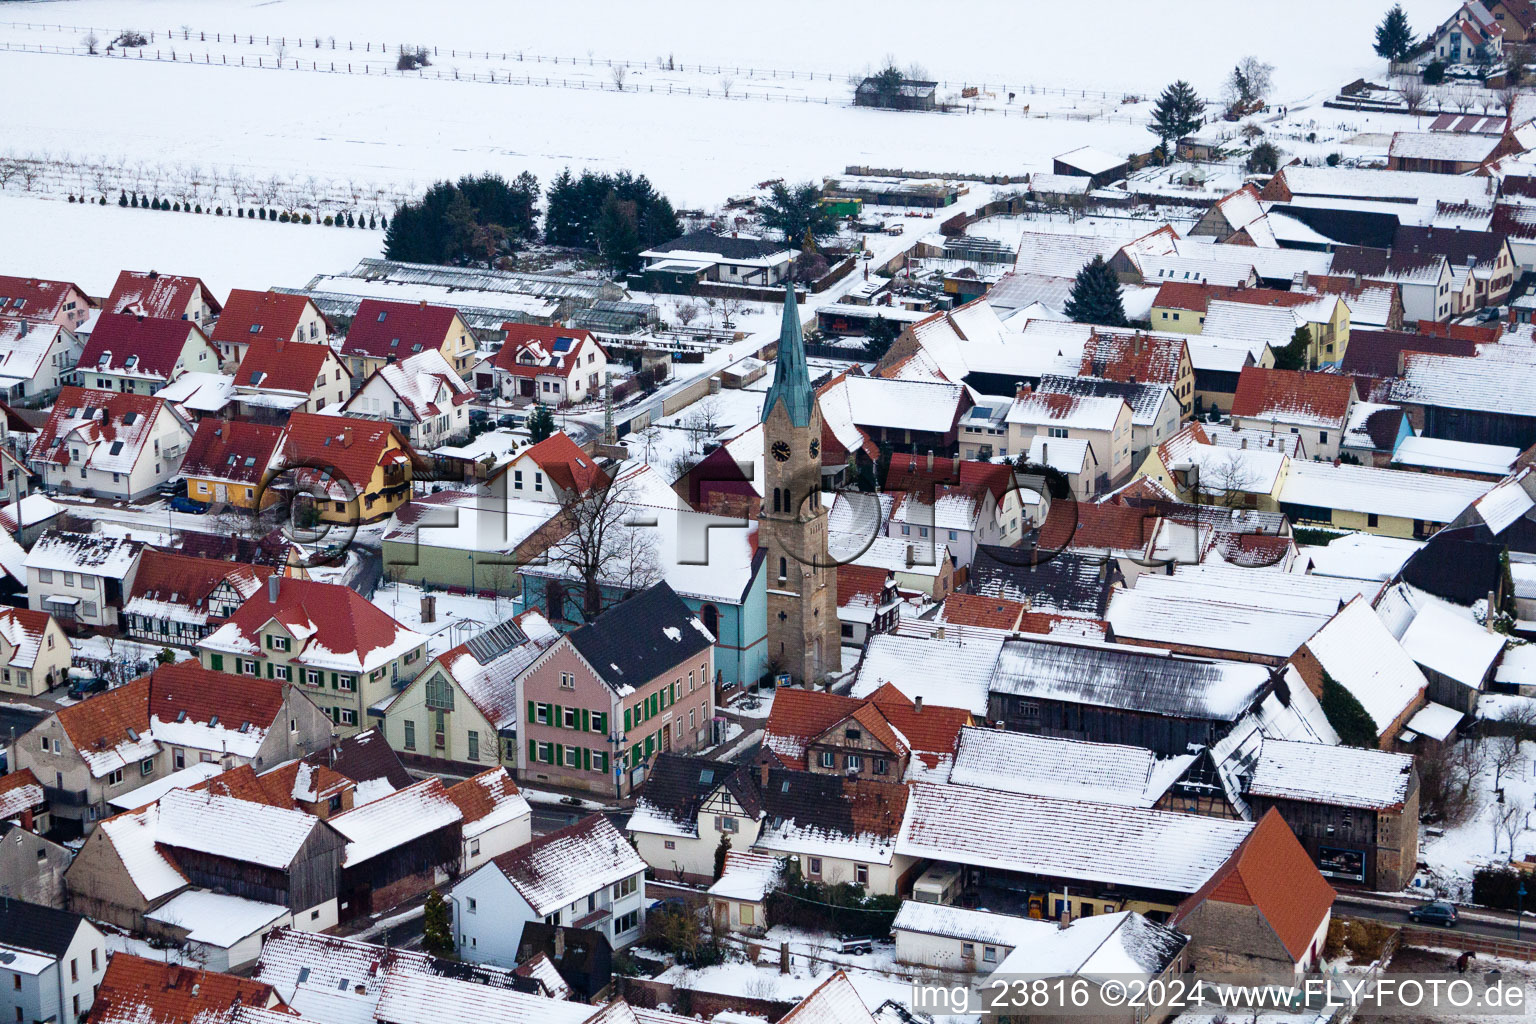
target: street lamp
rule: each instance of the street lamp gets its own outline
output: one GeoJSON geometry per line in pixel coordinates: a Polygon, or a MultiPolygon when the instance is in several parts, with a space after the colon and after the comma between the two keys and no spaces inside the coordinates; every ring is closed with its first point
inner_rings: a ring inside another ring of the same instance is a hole
{"type": "Polygon", "coordinates": [[[1517,903],[1516,940],[1520,941],[1522,919],[1523,917],[1523,900],[1527,893],[1522,876],[1517,893],[1517,903]]]}

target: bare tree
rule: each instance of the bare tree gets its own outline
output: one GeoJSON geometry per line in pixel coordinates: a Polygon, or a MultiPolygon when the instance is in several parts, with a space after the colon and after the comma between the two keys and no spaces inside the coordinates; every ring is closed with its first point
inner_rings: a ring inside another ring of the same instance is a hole
{"type": "Polygon", "coordinates": [[[628,70],[627,64],[621,63],[614,63],[610,69],[611,78],[617,91],[624,91],[628,70]]]}
{"type": "Polygon", "coordinates": [[[93,31],[88,31],[81,41],[86,47],[89,54],[94,55],[98,54],[98,48],[100,41],[98,35],[93,31]]]}
{"type": "Polygon", "coordinates": [[[654,510],[632,504],[633,486],[629,477],[622,477],[610,483],[570,497],[561,507],[561,523],[570,531],[550,546],[550,560],[566,567],[580,588],[582,607],[588,620],[603,611],[603,589],[625,592],[643,589],[662,578],[657,552],[654,510]]]}
{"type": "Polygon", "coordinates": [[[1426,96],[1426,89],[1422,81],[1417,78],[1405,78],[1400,87],[1399,92],[1405,103],[1408,113],[1418,115],[1422,110],[1426,96]]]}
{"type": "Polygon", "coordinates": [[[1501,829],[1507,841],[1509,857],[1513,860],[1515,853],[1515,840],[1526,830],[1528,818],[1532,808],[1529,800],[1523,797],[1511,797],[1500,807],[1498,816],[1501,829]]]}
{"type": "Polygon", "coordinates": [[[1197,467],[1196,485],[1200,494],[1217,501],[1227,507],[1237,507],[1243,504],[1258,481],[1257,472],[1238,451],[1227,451],[1215,455],[1201,462],[1197,467]]]}
{"type": "Polygon", "coordinates": [[[1496,736],[1484,741],[1486,761],[1494,770],[1494,789],[1501,789],[1504,774],[1511,771],[1522,763],[1521,737],[1517,734],[1496,736]]]}
{"type": "Polygon", "coordinates": [[[1481,772],[1481,752],[1478,746],[1468,739],[1416,755],[1416,766],[1420,774],[1421,810],[1425,820],[1442,822],[1450,827],[1463,823],[1476,808],[1476,781],[1481,772]]]}
{"type": "Polygon", "coordinates": [[[727,75],[722,75],[719,80],[720,87],[725,98],[730,99],[731,91],[735,83],[734,77],[727,75]]]}
{"type": "Polygon", "coordinates": [[[280,67],[286,56],[287,48],[284,43],[279,42],[272,45],[272,51],[280,67]]]}
{"type": "Polygon", "coordinates": [[[745,300],[732,297],[722,297],[720,301],[723,326],[732,327],[734,318],[747,308],[745,300]]]}
{"type": "Polygon", "coordinates": [[[1520,93],[1519,88],[1507,87],[1497,93],[1498,108],[1507,116],[1511,114],[1516,100],[1520,93]]]}
{"type": "Polygon", "coordinates": [[[679,304],[675,311],[675,318],[682,326],[687,327],[699,316],[701,311],[699,306],[696,302],[689,300],[679,304]]]}
{"type": "Polygon", "coordinates": [[[1465,115],[1475,103],[1475,97],[1469,89],[1465,88],[1458,88],[1453,90],[1450,98],[1452,103],[1465,115]]]}
{"type": "Polygon", "coordinates": [[[43,166],[41,160],[26,158],[22,158],[17,161],[17,169],[24,191],[31,192],[42,176],[43,166]]]}
{"type": "Polygon", "coordinates": [[[20,172],[20,161],[8,153],[0,156],[0,189],[7,187],[10,181],[17,177],[20,172]]]}
{"type": "Polygon", "coordinates": [[[720,413],[718,400],[713,396],[707,396],[694,404],[683,419],[683,426],[690,436],[690,451],[696,452],[701,449],[703,442],[714,437],[720,430],[720,413]]]}

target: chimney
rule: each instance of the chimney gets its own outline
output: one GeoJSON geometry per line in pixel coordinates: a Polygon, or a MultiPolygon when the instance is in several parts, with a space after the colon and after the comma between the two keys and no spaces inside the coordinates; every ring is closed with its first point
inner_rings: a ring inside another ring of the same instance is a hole
{"type": "Polygon", "coordinates": [[[426,309],[428,304],[424,298],[419,301],[419,307],[424,310],[426,309]]]}
{"type": "Polygon", "coordinates": [[[1021,399],[1027,398],[1032,394],[1032,390],[1030,386],[1021,381],[1016,383],[1016,398],[1021,399]]]}
{"type": "Polygon", "coordinates": [[[435,610],[435,595],[423,593],[420,599],[420,616],[422,623],[432,623],[436,621],[435,610]]]}
{"type": "Polygon", "coordinates": [[[920,694],[913,699],[914,709],[914,713],[921,713],[923,708],[923,699],[920,694]]]}
{"type": "Polygon", "coordinates": [[[275,572],[268,577],[268,598],[269,602],[275,604],[279,598],[281,575],[275,572]]]}
{"type": "Polygon", "coordinates": [[[1248,440],[1245,436],[1244,438],[1240,439],[1240,448],[1245,450],[1248,446],[1248,440]]]}
{"type": "Polygon", "coordinates": [[[930,473],[934,467],[934,455],[933,450],[929,449],[926,456],[926,468],[930,473]]]}
{"type": "Polygon", "coordinates": [[[349,426],[342,428],[340,438],[342,448],[349,448],[353,441],[353,429],[349,426]]]}
{"type": "Polygon", "coordinates": [[[565,953],[565,943],[564,928],[557,925],[555,929],[554,940],[554,959],[557,965],[563,960],[565,953]]]}
{"type": "Polygon", "coordinates": [[[941,640],[945,639],[946,626],[942,623],[939,623],[936,627],[933,635],[935,640],[941,640]]]}
{"type": "Polygon", "coordinates": [[[759,770],[758,778],[759,784],[761,789],[766,790],[769,784],[770,765],[766,754],[764,754],[758,766],[759,770]]]}
{"type": "Polygon", "coordinates": [[[35,831],[32,808],[28,807],[21,812],[20,821],[20,827],[24,830],[30,832],[35,831]]]}

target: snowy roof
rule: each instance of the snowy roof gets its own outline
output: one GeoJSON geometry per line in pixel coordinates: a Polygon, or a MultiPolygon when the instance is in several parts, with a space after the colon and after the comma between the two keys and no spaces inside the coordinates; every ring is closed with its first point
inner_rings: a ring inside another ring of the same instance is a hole
{"type": "Polygon", "coordinates": [[[1219,299],[1214,299],[1209,302],[1205,316],[1204,330],[1215,336],[1244,341],[1253,346],[1263,342],[1277,349],[1289,342],[1297,328],[1307,325],[1307,320],[1297,309],[1286,306],[1271,306],[1219,299]]]}
{"type": "Polygon", "coordinates": [[[42,370],[43,361],[64,330],[58,325],[11,317],[0,317],[0,380],[27,382],[34,380],[42,370]]]}
{"type": "Polygon", "coordinates": [[[1283,167],[1277,176],[1291,194],[1346,198],[1401,200],[1429,199],[1456,202],[1486,201],[1496,192],[1497,182],[1490,178],[1449,175],[1435,173],[1361,169],[1341,167],[1309,167],[1297,164],[1283,167]]]}
{"type": "Polygon", "coordinates": [[[160,844],[277,869],[286,869],[293,863],[315,829],[325,827],[318,819],[301,811],[221,795],[209,790],[198,791],[173,789],[158,800],[159,816],[155,838],[160,844]]]}
{"type": "Polygon", "coordinates": [[[443,653],[436,660],[460,688],[472,704],[498,729],[506,728],[517,721],[516,680],[538,657],[558,640],[561,634],[537,611],[529,611],[516,619],[506,621],[443,653]]]}
{"type": "Polygon", "coordinates": [[[1420,610],[1401,638],[1402,649],[1418,664],[1473,689],[1481,689],[1491,667],[1504,649],[1505,637],[1501,634],[1479,626],[1469,619],[1451,612],[1436,604],[1428,604],[1420,610]]]}
{"type": "Polygon", "coordinates": [[[1419,668],[1403,650],[1363,596],[1351,601],[1305,644],[1324,671],[1352,694],[1372,718],[1378,733],[1384,733],[1399,716],[1422,695],[1427,682],[1419,668]]]}
{"type": "Polygon", "coordinates": [[[780,872],[780,862],[778,857],[733,850],[726,852],[724,871],[720,877],[708,890],[709,895],[722,898],[750,902],[761,902],[777,884],[780,872]]]}
{"type": "Polygon", "coordinates": [[[1186,893],[1194,891],[1226,860],[1252,828],[1250,823],[1137,808],[1024,795],[962,786],[912,782],[908,818],[896,850],[904,855],[978,867],[1186,893]]]}
{"type": "Polygon", "coordinates": [[[500,1024],[584,1024],[599,1011],[588,1004],[560,1000],[474,982],[426,974],[391,972],[383,983],[373,1017],[381,1024],[482,1024],[489,1020],[500,1024]]]}
{"type": "MultiPolygon", "coordinates": [[[[156,396],[66,386],[61,389],[47,421],[39,432],[30,453],[30,460],[66,467],[85,467],[98,471],[131,474],[156,432],[162,413],[169,412],[164,402],[156,396]]],[[[170,419],[190,437],[191,431],[177,414],[170,412],[170,419]]]]}
{"type": "Polygon", "coordinates": [[[1112,431],[1126,403],[1119,397],[1080,396],[1070,394],[1030,392],[1016,397],[1006,416],[1006,421],[1010,424],[1063,427],[1067,429],[1112,431]]]}
{"type": "Polygon", "coordinates": [[[1312,572],[1317,575],[1339,576],[1367,580],[1387,580],[1395,576],[1412,554],[1423,546],[1423,542],[1363,533],[1352,533],[1332,540],[1326,546],[1306,547],[1302,550],[1312,562],[1312,572]]]}
{"type": "Polygon", "coordinates": [[[1462,712],[1433,702],[1428,702],[1407,722],[1407,728],[1413,732],[1442,742],[1457,728],[1465,716],[1462,712]]]}
{"type": "Polygon", "coordinates": [[[156,802],[172,789],[190,789],[224,772],[222,765],[213,761],[190,762],[187,767],[156,779],[152,782],[110,799],[108,804],[119,809],[130,809],[144,806],[156,802]]]}
{"type": "Polygon", "coordinates": [[[905,931],[1007,947],[1011,950],[1027,943],[1043,941],[1061,928],[1053,921],[1031,919],[937,903],[930,903],[904,899],[890,928],[894,932],[905,931]]]}
{"type": "Polygon", "coordinates": [[[1486,481],[1327,462],[1296,461],[1292,463],[1278,494],[1281,503],[1328,509],[1336,509],[1437,523],[1449,523],[1493,485],[1486,481]]]}
{"type": "Polygon", "coordinates": [[[1038,434],[1031,437],[1027,451],[1027,457],[1030,464],[1047,466],[1067,474],[1081,474],[1093,470],[1089,463],[1091,451],[1090,442],[1084,438],[1054,438],[1038,434]]]}
{"type": "Polygon", "coordinates": [[[542,917],[578,899],[620,880],[645,871],[647,866],[621,832],[603,815],[594,814],[573,825],[535,838],[527,845],[499,856],[479,870],[498,870],[507,878],[538,916],[542,917]]]}
{"type": "Polygon", "coordinates": [[[144,914],[146,919],[188,930],[187,941],[228,948],[253,935],[291,913],[287,907],[203,890],[185,890],[161,906],[144,914]]]}
{"type": "Polygon", "coordinates": [[[1083,171],[1089,175],[1097,175],[1121,167],[1127,163],[1126,159],[1088,146],[1084,146],[1056,156],[1053,160],[1083,171]]]}
{"type": "Polygon", "coordinates": [[[99,534],[86,534],[49,530],[40,536],[28,554],[25,563],[28,569],[76,572],[120,580],[131,571],[145,545],[130,539],[99,534]]]}
{"type": "Polygon", "coordinates": [[[17,817],[25,811],[43,804],[45,800],[43,788],[30,768],[23,768],[0,778],[0,821],[10,820],[17,817]]]}
{"type": "Polygon", "coordinates": [[[1403,354],[1403,370],[1401,378],[1392,383],[1391,398],[1396,402],[1527,416],[1536,415],[1536,393],[1530,386],[1511,386],[1513,377],[1529,385],[1532,376],[1529,366],[1517,361],[1490,357],[1491,353],[1471,357],[1409,351],[1403,354]]]}
{"type": "Polygon", "coordinates": [[[463,823],[462,834],[465,839],[473,838],[510,821],[531,815],[531,808],[504,767],[487,770],[453,785],[446,790],[447,797],[460,809],[463,823]]]}
{"type": "Polygon", "coordinates": [[[1192,336],[1187,345],[1192,365],[1196,371],[1240,372],[1244,366],[1253,364],[1255,357],[1255,348],[1260,356],[1268,343],[1260,342],[1256,345],[1251,342],[1200,336],[1192,336]]]}
{"type": "Polygon", "coordinates": [[[1047,374],[1042,376],[1036,389],[1039,393],[1058,393],[1085,396],[1101,396],[1120,397],[1131,407],[1133,424],[1139,426],[1154,426],[1167,403],[1176,402],[1168,385],[1155,382],[1132,383],[1128,381],[1110,380],[1103,378],[1047,374]]]}
{"type": "Polygon", "coordinates": [[[1116,978],[1123,980],[1126,975],[1156,975],[1165,970],[1189,939],[1171,927],[1153,922],[1138,912],[1125,911],[1073,920],[1066,928],[1052,928],[1049,933],[1039,933],[1044,941],[1022,945],[999,965],[992,977],[1003,978],[1023,974],[1057,977],[1076,976],[1098,979],[1116,978]]]}
{"type": "Polygon", "coordinates": [[[1066,642],[1055,639],[1009,639],[1002,648],[989,688],[994,692],[1081,704],[1134,709],[1157,715],[1235,721],[1252,706],[1266,688],[1270,675],[1264,666],[1229,661],[1183,657],[1152,648],[1089,642],[1066,642]]]}
{"type": "Polygon", "coordinates": [[[1263,742],[1249,787],[1249,794],[1305,802],[1374,809],[1385,809],[1400,806],[1407,797],[1414,759],[1408,755],[1377,750],[1315,743],[1268,739],[1263,742]]]}
{"type": "Polygon", "coordinates": [[[779,1024],[874,1024],[874,1019],[845,972],[838,970],[779,1020],[779,1024]]]}
{"type": "MultiPolygon", "coordinates": [[[[438,348],[423,351],[397,362],[387,364],[376,371],[375,378],[397,398],[400,405],[419,422],[446,414],[454,407],[467,403],[473,398],[474,392],[453,369],[438,348]]],[[[369,379],[343,408],[347,411],[366,416],[369,412],[364,403],[374,381],[369,379]]]]}
{"type": "Polygon", "coordinates": [[[457,825],[464,818],[459,807],[449,796],[440,779],[433,777],[328,819],[330,825],[348,840],[342,867],[350,868],[437,830],[457,825]]]}
{"type": "Polygon", "coordinates": [[[1355,397],[1352,377],[1337,374],[1244,367],[1230,409],[1232,416],[1290,424],[1342,428],[1355,397]]]}
{"type": "MultiPolygon", "coordinates": [[[[510,555],[552,521],[561,512],[560,505],[532,499],[454,490],[446,490],[421,496],[400,507],[389,522],[384,540],[423,548],[510,555]]],[[[505,562],[511,572],[510,556],[505,562]]]]}
{"type": "Polygon", "coordinates": [[[878,634],[870,638],[850,695],[859,698],[869,697],[883,685],[890,682],[910,698],[922,698],[925,703],[965,709],[978,716],[986,713],[989,682],[1008,634],[1004,631],[903,619],[897,631],[878,634]]]}
{"type": "Polygon", "coordinates": [[[1501,481],[1473,503],[1473,509],[1496,537],[1529,513],[1536,504],[1523,486],[1531,471],[1525,468],[1511,477],[1501,481]]]}
{"type": "Polygon", "coordinates": [[[962,385],[886,379],[877,377],[849,376],[844,387],[852,422],[859,425],[946,433],[953,427],[966,391],[962,385]]]}
{"type": "Polygon", "coordinates": [[[187,880],[170,859],[156,844],[160,806],[155,804],[103,820],[97,827],[103,832],[127,871],[134,886],[146,901],[152,902],[187,886],[187,880]]]}
{"type": "Polygon", "coordinates": [[[948,781],[954,784],[1065,799],[1081,799],[1151,808],[1195,757],[1159,758],[1146,748],[1119,744],[1097,743],[975,727],[963,728],[948,781]]]}

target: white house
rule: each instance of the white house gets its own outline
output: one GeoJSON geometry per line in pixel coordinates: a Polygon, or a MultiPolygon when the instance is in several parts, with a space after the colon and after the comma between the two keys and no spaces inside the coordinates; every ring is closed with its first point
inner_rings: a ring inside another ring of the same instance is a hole
{"type": "Polygon", "coordinates": [[[144,544],[127,538],[49,530],[39,538],[25,559],[29,607],[35,611],[46,611],[62,622],[77,623],[84,627],[115,630],[118,626],[120,608],[131,590],[144,544]]]}
{"type": "Polygon", "coordinates": [[[796,252],[789,245],[764,239],[718,235],[707,230],[697,230],[638,254],[646,261],[646,271],[664,274],[702,275],[705,279],[735,284],[770,286],[781,283],[788,277],[796,252]]]}
{"type": "Polygon", "coordinates": [[[216,373],[219,368],[219,353],[200,328],[186,320],[140,317],[123,314],[103,313],[98,319],[80,356],[77,377],[82,383],[99,389],[153,394],[187,372],[216,373]]]}
{"type": "Polygon", "coordinates": [[[56,393],[76,367],[84,345],[71,330],[57,325],[10,317],[0,317],[0,399],[14,403],[26,398],[46,398],[56,393]]]}
{"type": "Polygon", "coordinates": [[[0,1016],[3,1020],[64,1024],[83,1018],[90,1010],[108,960],[104,935],[82,915],[17,900],[5,900],[0,906],[0,1016]]]}
{"type": "Polygon", "coordinates": [[[625,946],[639,937],[645,902],[645,863],[625,838],[602,814],[594,814],[571,826],[537,838],[519,849],[494,857],[454,885],[451,895],[458,952],[465,961],[515,966],[524,924],[541,921],[556,926],[601,929],[613,947],[625,946]]]}
{"type": "Polygon", "coordinates": [[[526,845],[531,839],[531,807],[505,769],[499,767],[482,772],[448,788],[447,796],[460,809],[462,816],[461,830],[463,847],[460,872],[464,874],[472,872],[493,858],[526,845]]]}
{"type": "Polygon", "coordinates": [[[131,501],[142,497],[176,475],[193,433],[191,426],[169,405],[155,396],[71,387],[62,388],[51,414],[29,452],[29,461],[42,475],[46,485],[63,490],[85,492],[131,501]]]}
{"type": "Polygon", "coordinates": [[[181,942],[204,969],[226,973],[247,966],[260,958],[264,937],[275,929],[293,926],[293,914],[288,907],[200,889],[189,889],[176,894],[169,901],[145,914],[147,931],[154,936],[181,942]]]}
{"type": "Polygon", "coordinates": [[[523,449],[492,477],[490,484],[493,493],[512,499],[522,499],[554,505],[562,505],[594,488],[606,487],[609,478],[595,461],[561,430],[544,440],[523,449]]]}
{"type": "Polygon", "coordinates": [[[356,417],[388,421],[399,429],[416,448],[426,450],[455,442],[469,431],[468,408],[475,395],[437,349],[428,349],[401,361],[388,363],[376,370],[342,406],[342,413],[356,417]]]}
{"type": "Polygon", "coordinates": [[[550,405],[577,403],[598,397],[607,378],[608,354],[596,338],[586,329],[554,327],[509,322],[502,325],[506,339],[495,355],[480,362],[471,375],[480,389],[493,388],[502,398],[531,397],[550,405]]]}
{"type": "Polygon", "coordinates": [[[1033,437],[1082,440],[1090,445],[1100,475],[1093,488],[1098,492],[1119,484],[1131,472],[1132,410],[1122,397],[1083,395],[1035,392],[1027,387],[1020,389],[1006,415],[1009,452],[1027,451],[1033,437]]]}

